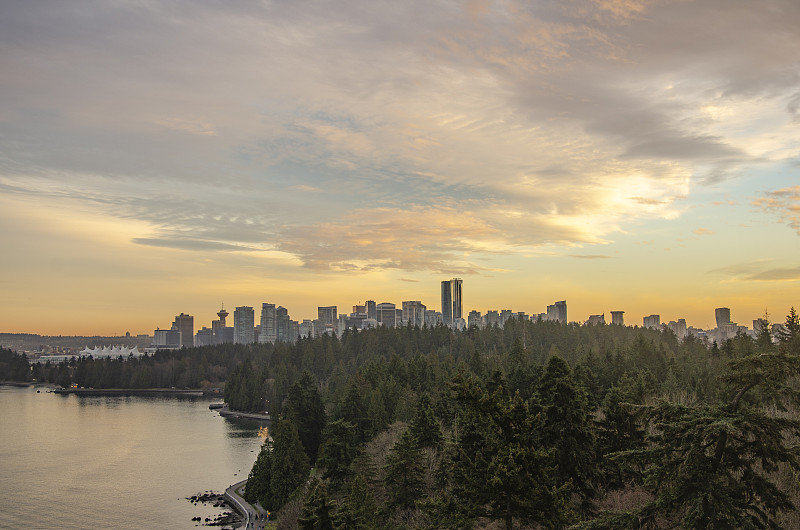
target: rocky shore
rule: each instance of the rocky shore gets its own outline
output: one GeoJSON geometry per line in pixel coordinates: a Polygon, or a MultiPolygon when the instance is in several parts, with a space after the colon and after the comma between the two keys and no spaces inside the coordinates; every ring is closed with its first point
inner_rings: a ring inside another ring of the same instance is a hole
{"type": "Polygon", "coordinates": [[[235,529],[244,526],[244,518],[228,503],[223,494],[208,491],[186,498],[189,502],[196,506],[200,504],[205,506],[210,505],[223,511],[215,517],[204,517],[198,516],[191,518],[196,526],[217,526],[226,529],[235,529]]]}

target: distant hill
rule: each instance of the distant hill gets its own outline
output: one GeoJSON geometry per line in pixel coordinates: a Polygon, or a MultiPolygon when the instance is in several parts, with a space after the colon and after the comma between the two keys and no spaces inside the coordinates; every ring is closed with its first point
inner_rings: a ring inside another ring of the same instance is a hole
{"type": "Polygon", "coordinates": [[[150,345],[153,337],[147,336],[75,336],[50,336],[26,333],[0,333],[0,346],[16,351],[24,351],[28,352],[39,351],[73,350],[77,352],[85,347],[121,345],[132,347],[137,346],[141,349],[150,345]]]}

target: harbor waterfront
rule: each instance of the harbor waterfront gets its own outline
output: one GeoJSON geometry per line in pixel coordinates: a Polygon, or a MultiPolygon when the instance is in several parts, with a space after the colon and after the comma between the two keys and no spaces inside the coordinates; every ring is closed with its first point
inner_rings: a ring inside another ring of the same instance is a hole
{"type": "Polygon", "coordinates": [[[262,440],[258,436],[259,423],[225,419],[208,408],[212,399],[192,397],[96,396],[59,395],[48,392],[48,388],[0,386],[0,483],[5,486],[0,502],[0,528],[192,528],[201,524],[191,519],[197,517],[214,519],[223,509],[188,502],[186,498],[210,490],[221,493],[230,485],[246,477],[257,455],[262,440]]]}

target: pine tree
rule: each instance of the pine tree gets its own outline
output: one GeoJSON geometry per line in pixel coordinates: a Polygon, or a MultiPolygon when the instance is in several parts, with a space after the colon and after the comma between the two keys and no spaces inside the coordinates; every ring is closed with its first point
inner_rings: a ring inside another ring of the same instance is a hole
{"type": "Polygon", "coordinates": [[[424,484],[423,454],[410,430],[405,430],[388,454],[385,467],[386,471],[386,487],[389,494],[391,507],[406,510],[414,507],[415,501],[420,498],[424,484]]]}
{"type": "Polygon", "coordinates": [[[415,413],[410,426],[410,431],[421,448],[429,447],[433,448],[437,448],[441,446],[443,439],[441,428],[433,413],[430,398],[427,394],[423,394],[418,401],[415,413]]]}
{"type": "Polygon", "coordinates": [[[551,357],[548,361],[540,381],[535,403],[535,409],[541,412],[543,422],[540,432],[540,442],[546,448],[554,450],[559,481],[564,484],[571,482],[574,490],[586,501],[595,495],[596,467],[595,436],[589,414],[587,398],[583,389],[573,381],[571,370],[565,360],[559,357],[551,357]]]}
{"type": "Polygon", "coordinates": [[[459,407],[459,418],[456,427],[458,437],[450,447],[449,472],[449,495],[443,497],[441,506],[460,511],[458,519],[464,521],[481,517],[504,521],[507,529],[512,529],[515,520],[525,523],[536,523],[549,527],[559,527],[567,520],[566,489],[554,483],[553,478],[555,467],[551,452],[541,449],[535,436],[541,426],[540,417],[530,413],[527,403],[518,394],[510,397],[501,381],[488,385],[496,387],[491,391],[483,389],[474,379],[465,379],[459,376],[452,387],[459,407]]]}
{"type": "Polygon", "coordinates": [[[377,515],[378,511],[375,499],[367,483],[361,475],[354,475],[349,484],[349,491],[339,507],[335,515],[336,526],[343,529],[352,530],[370,530],[379,528],[377,515]]]}
{"type": "Polygon", "coordinates": [[[301,514],[297,521],[300,528],[304,530],[332,530],[335,528],[333,522],[333,516],[335,509],[335,505],[329,496],[327,490],[325,483],[317,478],[312,478],[307,487],[307,491],[301,514]]]}
{"type": "Polygon", "coordinates": [[[281,419],[273,423],[273,448],[271,461],[270,482],[270,490],[273,502],[273,511],[277,510],[290,499],[296,489],[304,483],[308,475],[310,468],[308,457],[304,450],[294,423],[285,419],[281,419]]]}
{"type": "Polygon", "coordinates": [[[785,353],[790,353],[796,355],[800,355],[800,317],[793,306],[786,318],[783,328],[779,333],[780,349],[785,353]]]}
{"type": "Polygon", "coordinates": [[[324,441],[320,448],[319,458],[317,463],[323,470],[323,479],[329,480],[334,490],[338,490],[347,480],[350,475],[350,465],[359,452],[359,448],[357,444],[357,434],[355,426],[351,423],[341,419],[337,419],[329,423],[323,432],[324,441]]]}
{"type": "Polygon", "coordinates": [[[368,440],[370,435],[371,427],[371,423],[368,412],[368,408],[366,404],[361,390],[357,381],[357,378],[353,377],[348,384],[343,401],[338,408],[336,415],[337,418],[342,419],[356,426],[357,442],[360,444],[368,440]]]}
{"type": "Polygon", "coordinates": [[[302,443],[312,465],[316,461],[326,420],[325,411],[316,381],[308,372],[304,371],[299,380],[290,388],[286,405],[286,417],[295,424],[302,443]]]}
{"type": "Polygon", "coordinates": [[[618,514],[593,527],[614,528],[636,521],[642,525],[654,525],[657,518],[665,518],[688,528],[779,528],[775,518],[777,513],[795,508],[790,497],[770,479],[782,464],[796,470],[800,462],[797,452],[787,441],[800,436],[800,422],[781,413],[787,404],[800,405],[800,395],[793,387],[793,380],[800,371],[800,356],[769,352],[729,361],[729,370],[722,378],[725,398],[716,403],[690,406],[662,403],[646,409],[652,433],[646,448],[621,454],[627,460],[645,466],[645,483],[655,498],[640,509],[624,514],[618,514]],[[771,407],[780,413],[770,412],[771,407]]]}
{"type": "Polygon", "coordinates": [[[258,456],[248,476],[244,494],[244,499],[251,503],[258,502],[265,507],[273,507],[273,502],[271,492],[272,448],[272,444],[268,437],[262,445],[258,456]]]}

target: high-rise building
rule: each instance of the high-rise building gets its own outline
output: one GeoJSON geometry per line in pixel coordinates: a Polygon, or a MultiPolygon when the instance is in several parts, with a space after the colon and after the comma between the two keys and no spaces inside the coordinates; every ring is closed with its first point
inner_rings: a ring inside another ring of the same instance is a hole
{"type": "Polygon", "coordinates": [[[715,310],[716,327],[721,329],[725,325],[731,323],[731,314],[730,309],[725,307],[717,308],[715,310]]]}
{"type": "Polygon", "coordinates": [[[475,310],[469,312],[467,321],[469,327],[475,326],[479,328],[483,326],[482,325],[481,313],[475,310]]]}
{"type": "Polygon", "coordinates": [[[377,320],[377,309],[376,302],[372,300],[368,300],[365,304],[366,308],[367,319],[377,320]]]}
{"type": "Polygon", "coordinates": [[[298,322],[293,320],[289,320],[288,327],[289,331],[288,338],[288,342],[292,344],[296,343],[297,340],[300,335],[300,330],[298,322]]]}
{"type": "Polygon", "coordinates": [[[391,303],[380,303],[376,305],[377,318],[377,322],[379,325],[383,325],[387,327],[395,327],[397,324],[397,310],[395,304],[391,303]]]}
{"type": "Polygon", "coordinates": [[[484,327],[491,328],[496,326],[500,327],[500,317],[498,311],[494,310],[488,310],[484,316],[484,327]]]}
{"type": "Polygon", "coordinates": [[[188,348],[194,346],[194,337],[193,316],[182,313],[175,317],[174,325],[181,333],[181,346],[188,348]]]}
{"type": "Polygon", "coordinates": [[[328,306],[322,307],[321,305],[318,309],[318,319],[326,326],[337,326],[338,320],[338,315],[337,306],[328,306]]]}
{"type": "Polygon", "coordinates": [[[560,322],[561,323],[567,323],[567,305],[565,300],[561,301],[557,301],[552,305],[547,306],[547,320],[560,322]]]}
{"type": "Polygon", "coordinates": [[[654,314],[649,316],[643,317],[643,327],[651,329],[657,329],[661,327],[660,320],[660,315],[654,314]]]}
{"type": "Polygon", "coordinates": [[[276,341],[291,343],[296,337],[292,337],[290,334],[290,320],[287,309],[280,305],[276,310],[276,341]]]}
{"type": "Polygon", "coordinates": [[[676,321],[671,321],[667,324],[667,328],[671,330],[675,334],[678,339],[684,339],[688,334],[688,330],[687,325],[685,319],[679,319],[676,321]]]}
{"type": "Polygon", "coordinates": [[[402,301],[402,320],[403,324],[410,324],[414,326],[422,327],[425,323],[425,316],[426,306],[421,303],[421,301],[402,301]]]}
{"type": "Polygon", "coordinates": [[[250,344],[254,342],[254,309],[249,306],[240,306],[235,309],[234,314],[234,338],[233,342],[239,344],[250,344]]]}
{"type": "Polygon", "coordinates": [[[165,330],[157,329],[154,331],[153,342],[153,347],[157,349],[180,349],[182,342],[181,338],[181,333],[174,324],[170,330],[165,330]]]}
{"type": "Polygon", "coordinates": [[[425,323],[427,327],[431,328],[443,323],[442,313],[438,311],[432,310],[425,310],[425,323]]]}
{"type": "Polygon", "coordinates": [[[195,346],[199,347],[202,346],[209,346],[214,344],[214,338],[213,329],[203,326],[200,330],[198,330],[195,336],[194,341],[195,346]]]}
{"type": "Polygon", "coordinates": [[[455,320],[462,318],[462,279],[454,278],[450,280],[441,281],[441,303],[443,322],[445,325],[452,328],[454,325],[455,320]]]}
{"type": "Polygon", "coordinates": [[[624,326],[624,311],[611,311],[612,319],[612,323],[613,325],[617,325],[624,326]]]}
{"type": "Polygon", "coordinates": [[[259,343],[269,343],[274,344],[277,339],[277,326],[276,309],[275,304],[269,303],[262,303],[262,308],[260,326],[259,343]]]}
{"type": "Polygon", "coordinates": [[[597,315],[590,315],[588,320],[584,323],[587,325],[604,325],[605,323],[604,312],[603,314],[597,315]]]}

